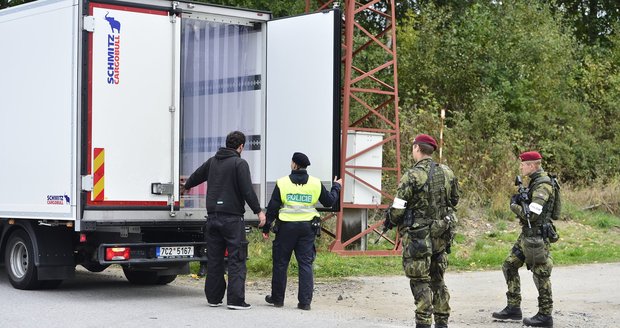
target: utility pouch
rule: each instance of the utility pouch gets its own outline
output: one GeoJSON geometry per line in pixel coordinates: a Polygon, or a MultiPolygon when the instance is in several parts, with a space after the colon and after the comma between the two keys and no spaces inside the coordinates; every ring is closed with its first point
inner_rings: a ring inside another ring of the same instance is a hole
{"type": "Polygon", "coordinates": [[[425,226],[414,229],[410,229],[407,231],[409,242],[405,250],[408,256],[414,259],[421,259],[432,255],[432,244],[430,234],[430,226],[425,226]]]}
{"type": "Polygon", "coordinates": [[[531,268],[538,264],[542,264],[546,263],[549,255],[543,238],[542,235],[523,237],[523,253],[525,257],[525,261],[528,267],[531,268]]]}
{"type": "Polygon", "coordinates": [[[412,209],[407,209],[405,212],[403,219],[403,227],[409,227],[413,226],[414,221],[413,217],[413,213],[412,209]]]}
{"type": "Polygon", "coordinates": [[[455,227],[457,220],[454,214],[449,214],[442,219],[433,221],[430,228],[430,232],[432,243],[432,248],[433,254],[437,254],[444,251],[449,254],[451,253],[451,245],[454,238],[456,234],[455,231],[455,227]]]}
{"type": "Polygon", "coordinates": [[[239,249],[239,260],[244,261],[246,261],[248,257],[248,246],[249,242],[247,240],[243,240],[245,241],[242,241],[239,249]]]}
{"type": "Polygon", "coordinates": [[[312,229],[313,229],[317,237],[320,237],[321,231],[321,218],[317,216],[312,219],[311,222],[312,229]]]}
{"type": "Polygon", "coordinates": [[[442,220],[434,220],[431,225],[430,228],[430,234],[433,239],[440,238],[443,236],[450,227],[451,226],[449,221],[444,219],[440,219],[442,220]]]}
{"type": "Polygon", "coordinates": [[[279,230],[279,228],[281,221],[279,219],[275,219],[275,220],[271,229],[271,231],[275,234],[277,234],[279,230]]]}

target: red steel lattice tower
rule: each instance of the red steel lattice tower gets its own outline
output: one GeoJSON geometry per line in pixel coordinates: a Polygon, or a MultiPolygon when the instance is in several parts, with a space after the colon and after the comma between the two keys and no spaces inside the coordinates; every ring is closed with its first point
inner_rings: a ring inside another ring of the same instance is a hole
{"type": "MultiPolygon", "coordinates": [[[[393,239],[385,237],[392,245],[391,249],[379,250],[350,250],[346,247],[368,235],[379,236],[382,222],[382,218],[367,224],[365,230],[343,241],[344,210],[357,209],[377,212],[388,207],[395,196],[381,189],[381,184],[371,182],[358,175],[356,171],[380,171],[382,184],[387,185],[394,191],[401,175],[400,168],[400,136],[398,108],[398,96],[395,0],[354,1],[345,0],[343,11],[342,65],[343,71],[342,88],[342,129],[341,176],[345,181],[342,195],[346,194],[347,179],[351,179],[380,195],[384,204],[356,204],[344,201],[344,195],[340,200],[340,211],[336,215],[336,232],[325,231],[335,239],[330,247],[330,251],[345,255],[394,255],[399,254],[400,243],[397,236],[393,239]],[[381,135],[381,140],[363,149],[347,149],[349,136],[359,132],[373,133],[381,135]],[[355,159],[382,148],[383,158],[381,166],[365,166],[355,165],[355,159]],[[368,21],[372,16],[373,28],[365,28],[359,21],[368,21]],[[385,163],[392,163],[389,167],[385,163]]],[[[334,1],[318,1],[318,11],[328,9],[334,6],[334,1]]],[[[306,0],[306,12],[311,11],[312,0],[306,0]]],[[[329,215],[324,220],[332,219],[334,215],[329,215]]]]}

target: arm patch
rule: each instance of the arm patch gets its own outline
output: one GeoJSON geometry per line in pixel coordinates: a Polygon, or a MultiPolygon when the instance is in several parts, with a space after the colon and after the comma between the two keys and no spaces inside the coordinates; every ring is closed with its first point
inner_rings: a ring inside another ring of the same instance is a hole
{"type": "Polygon", "coordinates": [[[532,202],[531,204],[530,202],[529,208],[531,212],[537,215],[540,215],[542,212],[543,208],[544,207],[539,204],[532,202]]]}

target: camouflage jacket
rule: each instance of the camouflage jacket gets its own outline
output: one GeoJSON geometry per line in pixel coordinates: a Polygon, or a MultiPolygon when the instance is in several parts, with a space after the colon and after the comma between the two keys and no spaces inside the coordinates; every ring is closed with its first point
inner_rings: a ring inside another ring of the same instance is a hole
{"type": "MultiPolygon", "coordinates": [[[[528,197],[530,200],[529,208],[531,213],[530,222],[532,226],[540,226],[551,219],[546,217],[550,215],[550,213],[547,205],[553,202],[554,195],[550,177],[543,169],[540,169],[529,175],[530,180],[528,186],[528,197]]],[[[511,204],[511,209],[518,217],[522,226],[527,226],[527,220],[523,211],[522,207],[516,204],[511,204]]]]}
{"type": "Polygon", "coordinates": [[[441,164],[435,164],[434,172],[431,185],[426,183],[428,179],[432,161],[432,158],[426,158],[419,161],[401,177],[396,196],[406,201],[406,209],[392,209],[391,221],[394,225],[398,225],[400,231],[403,227],[402,225],[406,210],[411,210],[414,219],[412,227],[414,228],[431,224],[433,220],[437,220],[452,212],[457,204],[459,199],[459,194],[458,181],[453,172],[448,166],[441,164]],[[434,203],[429,206],[429,200],[434,203]],[[429,191],[433,194],[429,196],[429,191]]]}

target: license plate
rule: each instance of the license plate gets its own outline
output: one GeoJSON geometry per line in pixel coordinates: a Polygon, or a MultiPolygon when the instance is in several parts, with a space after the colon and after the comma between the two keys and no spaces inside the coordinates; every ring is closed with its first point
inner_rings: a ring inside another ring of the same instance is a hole
{"type": "Polygon", "coordinates": [[[194,255],[194,246],[168,246],[164,247],[156,247],[156,255],[158,258],[183,257],[190,257],[194,255]]]}

